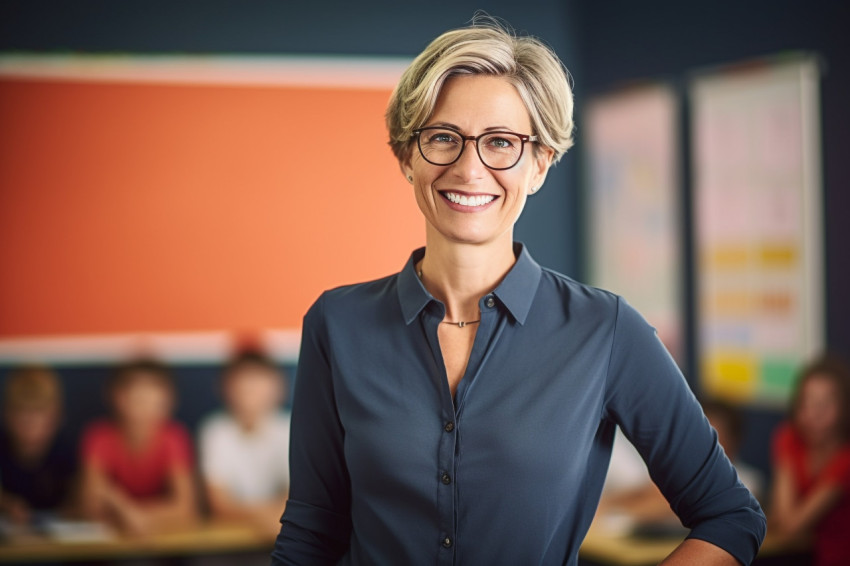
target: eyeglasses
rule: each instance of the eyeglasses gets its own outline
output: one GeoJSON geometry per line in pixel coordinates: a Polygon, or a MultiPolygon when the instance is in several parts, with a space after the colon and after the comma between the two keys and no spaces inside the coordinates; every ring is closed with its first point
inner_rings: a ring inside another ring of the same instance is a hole
{"type": "Polygon", "coordinates": [[[446,127],[436,126],[418,129],[413,131],[413,135],[417,140],[417,144],[422,157],[428,162],[434,165],[445,166],[455,163],[461,156],[466,146],[466,141],[474,141],[478,155],[484,165],[493,170],[505,170],[514,167],[521,159],[525,143],[537,141],[538,137],[506,131],[490,131],[477,136],[465,136],[456,130],[446,127]]]}

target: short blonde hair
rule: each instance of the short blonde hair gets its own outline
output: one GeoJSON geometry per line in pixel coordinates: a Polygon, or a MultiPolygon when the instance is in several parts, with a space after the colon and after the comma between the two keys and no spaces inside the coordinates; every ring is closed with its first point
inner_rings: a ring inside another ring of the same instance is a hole
{"type": "Polygon", "coordinates": [[[471,26],[446,32],[432,41],[404,72],[393,92],[386,113],[386,120],[393,152],[400,161],[409,157],[413,130],[424,125],[433,112],[442,87],[449,77],[460,75],[483,75],[503,77],[515,86],[527,109],[534,131],[530,134],[539,136],[539,143],[554,150],[553,164],[573,145],[573,96],[568,72],[555,53],[538,39],[527,36],[518,37],[508,28],[490,17],[475,17],[471,26]]]}
{"type": "Polygon", "coordinates": [[[61,386],[55,374],[49,369],[43,366],[33,365],[19,367],[13,370],[6,380],[4,389],[3,406],[5,411],[57,409],[61,406],[62,398],[61,386]]]}

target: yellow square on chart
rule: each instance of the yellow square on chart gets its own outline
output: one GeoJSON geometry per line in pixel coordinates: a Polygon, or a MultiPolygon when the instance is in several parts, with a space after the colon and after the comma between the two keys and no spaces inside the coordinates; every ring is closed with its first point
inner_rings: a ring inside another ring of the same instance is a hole
{"type": "Polygon", "coordinates": [[[727,352],[715,352],[706,357],[703,363],[703,384],[707,393],[714,397],[737,403],[749,401],[754,397],[758,388],[759,363],[757,358],[751,354],[727,352]]]}

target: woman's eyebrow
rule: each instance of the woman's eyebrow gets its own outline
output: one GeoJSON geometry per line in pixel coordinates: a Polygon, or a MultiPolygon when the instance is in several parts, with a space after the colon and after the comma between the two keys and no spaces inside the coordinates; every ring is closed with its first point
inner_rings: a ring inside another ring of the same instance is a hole
{"type": "MultiPolygon", "coordinates": [[[[446,122],[439,122],[431,124],[425,127],[443,127],[452,129],[457,131],[463,133],[463,130],[458,126],[454,124],[446,122]]],[[[498,131],[503,131],[514,132],[515,130],[507,126],[500,125],[484,128],[483,132],[498,131]]]]}

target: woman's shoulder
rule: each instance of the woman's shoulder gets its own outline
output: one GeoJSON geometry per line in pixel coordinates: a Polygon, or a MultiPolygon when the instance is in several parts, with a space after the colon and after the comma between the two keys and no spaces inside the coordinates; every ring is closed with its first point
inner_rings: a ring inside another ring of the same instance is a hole
{"type": "Polygon", "coordinates": [[[394,274],[382,278],[364,282],[339,286],[324,291],[311,306],[306,316],[307,318],[318,317],[340,321],[355,319],[384,309],[398,303],[396,285],[399,274],[394,274]]]}
{"type": "Polygon", "coordinates": [[[599,303],[606,303],[615,305],[621,297],[615,293],[605,289],[581,282],[571,277],[550,268],[542,267],[541,269],[544,281],[547,281],[557,289],[568,292],[589,301],[593,301],[599,303]]]}
{"type": "Polygon", "coordinates": [[[636,313],[620,295],[605,289],[581,282],[569,276],[548,268],[543,267],[542,271],[541,286],[542,292],[546,294],[546,300],[550,301],[556,298],[551,295],[555,295],[563,301],[567,302],[572,312],[584,312],[607,318],[615,317],[620,309],[625,306],[628,311],[636,313]]]}
{"type": "Polygon", "coordinates": [[[397,279],[400,274],[397,273],[369,281],[342,285],[324,291],[318,299],[330,302],[346,302],[352,298],[365,298],[378,295],[382,295],[395,285],[397,279]]]}

